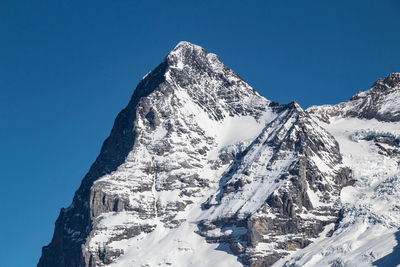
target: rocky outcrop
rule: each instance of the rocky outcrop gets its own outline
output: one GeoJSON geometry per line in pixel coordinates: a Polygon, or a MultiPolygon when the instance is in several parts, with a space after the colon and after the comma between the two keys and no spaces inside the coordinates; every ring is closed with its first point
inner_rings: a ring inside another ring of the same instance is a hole
{"type": "Polygon", "coordinates": [[[103,176],[113,172],[123,163],[134,145],[137,133],[134,128],[134,122],[136,118],[136,110],[141,99],[147,96],[165,80],[164,73],[167,65],[164,61],[149,75],[141,81],[135,90],[133,95],[127,107],[120,112],[115,121],[109,137],[104,142],[99,155],[84,178],[79,188],[76,192],[74,198],[70,207],[61,209],[60,214],[55,224],[55,230],[52,240],[48,246],[43,247],[42,251],[42,255],[37,266],[94,266],[90,258],[82,253],[82,247],[85,243],[93,227],[92,223],[95,216],[106,210],[114,210],[114,204],[110,205],[108,198],[107,205],[96,205],[104,201],[95,201],[99,199],[92,195],[91,189],[93,182],[103,176]]]}
{"type": "MultiPolygon", "coordinates": [[[[399,210],[397,206],[400,187],[399,186],[400,169],[399,150],[400,138],[399,125],[400,73],[394,73],[385,78],[377,80],[369,90],[358,93],[348,101],[340,104],[310,107],[307,111],[311,118],[333,136],[340,146],[344,164],[351,170],[352,176],[356,180],[355,184],[342,190],[340,200],[337,205],[340,210],[338,222],[325,227],[324,234],[315,239],[307,246],[290,254],[277,262],[277,266],[375,266],[377,262],[385,262],[377,258],[385,259],[386,255],[391,256],[396,253],[396,240],[399,224],[399,210]]],[[[346,171],[335,179],[340,185],[346,176],[346,171]]],[[[391,263],[397,265],[396,260],[391,263]]]]}

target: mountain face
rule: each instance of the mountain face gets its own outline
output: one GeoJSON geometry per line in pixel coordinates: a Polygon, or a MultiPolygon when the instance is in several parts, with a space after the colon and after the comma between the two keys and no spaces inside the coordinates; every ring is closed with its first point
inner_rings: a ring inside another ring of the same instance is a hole
{"type": "Polygon", "coordinates": [[[67,266],[270,266],[327,266],[367,266],[396,261],[390,251],[395,248],[400,218],[400,185],[399,174],[400,152],[400,117],[399,102],[400,74],[393,74],[376,82],[370,90],[357,94],[347,102],[332,106],[319,106],[304,110],[295,102],[284,105],[266,99],[260,95],[216,56],[193,44],[181,41],[162,63],[140,81],[127,107],[119,113],[109,136],[105,141],[98,156],[76,192],[71,205],[61,211],[55,225],[54,235],[49,245],[43,248],[38,267],[67,266]]]}
{"type": "Polygon", "coordinates": [[[351,169],[355,183],[351,186],[343,188],[340,195],[340,216],[336,224],[326,228],[323,233],[314,242],[304,249],[296,251],[289,256],[277,262],[275,266],[397,266],[400,262],[399,252],[400,234],[399,230],[400,226],[400,111],[399,99],[400,89],[400,73],[394,73],[385,78],[377,80],[369,90],[358,93],[347,102],[331,106],[310,107],[307,111],[314,120],[337,140],[342,154],[343,164],[351,169]]]}

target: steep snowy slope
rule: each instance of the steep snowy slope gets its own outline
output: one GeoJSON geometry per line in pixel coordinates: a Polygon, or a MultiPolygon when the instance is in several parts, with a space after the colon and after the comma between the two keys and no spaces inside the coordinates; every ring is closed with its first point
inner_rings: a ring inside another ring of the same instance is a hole
{"type": "Polygon", "coordinates": [[[276,119],[271,122],[232,165],[230,170],[223,176],[221,189],[207,201],[205,206],[209,210],[203,214],[200,226],[201,233],[209,240],[213,240],[217,242],[228,242],[233,253],[239,256],[245,264],[252,266],[268,266],[291,251],[306,247],[323,230],[324,226],[337,220],[339,211],[336,205],[341,189],[352,182],[350,171],[342,165],[338,144],[329,133],[319,126],[294,102],[286,106],[276,119]]]}
{"type": "Polygon", "coordinates": [[[317,120],[321,118],[320,125],[332,134],[339,143],[345,164],[351,168],[357,181],[353,186],[343,189],[341,195],[341,220],[329,226],[318,240],[303,250],[299,250],[275,265],[280,266],[284,264],[292,266],[397,266],[400,262],[400,251],[398,247],[400,240],[399,230],[400,224],[400,124],[398,98],[400,91],[400,74],[392,74],[387,77],[376,82],[371,89],[365,92],[359,93],[348,102],[332,106],[312,107],[308,110],[317,120]]]}

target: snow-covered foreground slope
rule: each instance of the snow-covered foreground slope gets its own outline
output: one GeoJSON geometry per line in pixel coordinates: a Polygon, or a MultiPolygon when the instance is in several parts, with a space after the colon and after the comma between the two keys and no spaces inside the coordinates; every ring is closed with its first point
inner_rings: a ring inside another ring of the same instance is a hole
{"type": "Polygon", "coordinates": [[[400,137],[397,102],[392,98],[398,94],[400,77],[397,73],[379,81],[367,93],[360,93],[350,101],[334,106],[312,107],[306,112],[295,102],[285,105],[269,101],[257,93],[241,78],[222,63],[218,57],[193,44],[181,41],[161,64],[141,80],[128,105],[117,117],[109,138],[105,141],[98,157],[75,194],[72,204],[60,212],[52,242],[44,248],[38,267],[147,266],[248,266],[252,267],[277,265],[310,266],[364,266],[398,260],[390,251],[397,243],[400,205],[399,198],[400,183],[399,178],[400,137]]]}

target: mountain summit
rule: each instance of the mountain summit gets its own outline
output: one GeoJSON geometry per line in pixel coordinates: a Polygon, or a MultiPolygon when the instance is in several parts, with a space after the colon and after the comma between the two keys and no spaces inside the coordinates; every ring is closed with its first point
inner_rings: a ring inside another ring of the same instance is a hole
{"type": "Polygon", "coordinates": [[[215,55],[190,42],[180,42],[159,65],[139,82],[128,105],[119,113],[109,136],[105,141],[97,158],[84,178],[69,207],[62,209],[56,222],[54,235],[49,245],[44,247],[38,267],[59,266],[260,266],[281,265],[355,263],[363,267],[388,254],[395,245],[393,238],[398,216],[395,210],[397,178],[390,183],[389,178],[398,177],[399,146],[398,117],[390,99],[398,92],[399,74],[394,74],[383,80],[378,80],[370,90],[336,106],[313,107],[305,111],[295,102],[283,105],[266,99],[258,93],[215,55]],[[370,185],[376,172],[382,175],[377,184],[383,187],[380,196],[391,219],[372,222],[357,219],[380,213],[372,207],[361,206],[356,211],[366,216],[354,216],[359,199],[350,197],[359,193],[370,205],[378,195],[370,185]],[[356,226],[364,223],[378,227],[386,237],[387,247],[375,246],[361,247],[374,239],[363,236],[368,229],[346,235],[350,221],[356,226]],[[363,167],[374,157],[385,163],[376,166],[370,165],[367,172],[363,167]],[[342,240],[356,240],[360,243],[352,247],[342,240]],[[373,257],[359,256],[360,246],[363,253],[375,253],[373,257]],[[333,250],[328,255],[328,243],[333,250]],[[362,157],[353,151],[362,151],[362,157]]]}

